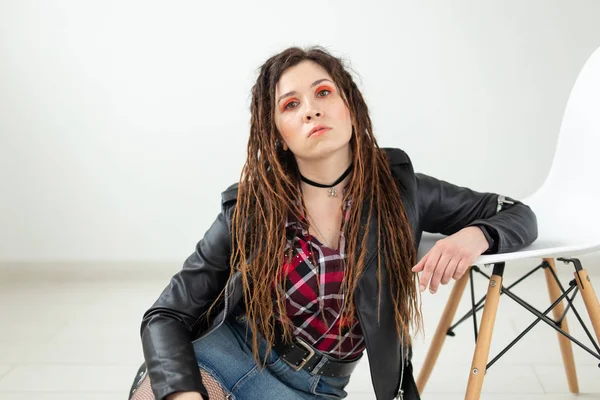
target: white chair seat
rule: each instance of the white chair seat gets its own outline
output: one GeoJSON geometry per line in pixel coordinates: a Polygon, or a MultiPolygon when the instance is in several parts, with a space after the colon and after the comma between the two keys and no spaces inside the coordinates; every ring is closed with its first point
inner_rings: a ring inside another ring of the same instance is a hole
{"type": "MultiPolygon", "coordinates": [[[[516,252],[480,256],[472,265],[479,265],[512,261],[529,258],[543,258],[572,257],[600,250],[600,222],[595,214],[589,215],[584,214],[598,208],[595,197],[578,195],[574,196],[565,195],[557,197],[543,196],[545,190],[541,189],[531,197],[523,199],[524,203],[530,206],[535,213],[538,221],[538,237],[533,244],[516,252]]],[[[424,233],[419,247],[418,256],[419,260],[432,248],[437,241],[446,236],[439,234],[424,233]]]]}
{"type": "MultiPolygon", "coordinates": [[[[600,222],[595,215],[585,215],[599,206],[593,203],[596,199],[591,196],[583,196],[579,193],[575,196],[570,196],[568,192],[561,196],[545,196],[546,191],[542,188],[532,196],[522,199],[524,203],[530,206],[536,215],[538,223],[538,237],[533,244],[516,252],[480,256],[472,265],[479,265],[511,261],[529,258],[542,258],[571,257],[600,250],[600,222]]],[[[424,233],[419,247],[418,258],[422,257],[432,248],[436,241],[444,237],[445,235],[424,233]]]]}

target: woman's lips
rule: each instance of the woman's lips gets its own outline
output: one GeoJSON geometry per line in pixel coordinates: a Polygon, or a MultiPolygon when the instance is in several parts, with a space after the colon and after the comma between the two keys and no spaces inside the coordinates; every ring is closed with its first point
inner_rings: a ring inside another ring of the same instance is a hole
{"type": "Polygon", "coordinates": [[[323,128],[316,131],[308,137],[311,138],[323,135],[324,134],[332,128],[323,128]]]}

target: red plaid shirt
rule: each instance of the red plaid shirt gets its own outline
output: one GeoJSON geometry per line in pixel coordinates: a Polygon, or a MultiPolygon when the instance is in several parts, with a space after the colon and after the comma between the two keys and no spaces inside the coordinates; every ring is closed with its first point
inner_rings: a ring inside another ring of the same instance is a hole
{"type": "MultiPolygon", "coordinates": [[[[344,293],[339,293],[344,276],[345,242],[344,232],[340,233],[338,250],[330,249],[307,231],[304,217],[297,218],[290,213],[286,223],[286,232],[288,239],[286,254],[292,245],[292,261],[283,265],[283,273],[287,273],[285,293],[287,315],[295,326],[294,335],[301,337],[318,350],[338,359],[358,356],[365,348],[364,337],[357,317],[347,324],[339,315],[344,299],[344,293]],[[342,336],[341,347],[339,343],[339,336],[342,336]],[[317,270],[319,275],[317,280],[317,270]]],[[[344,219],[348,219],[351,199],[344,206],[344,219]]]]}

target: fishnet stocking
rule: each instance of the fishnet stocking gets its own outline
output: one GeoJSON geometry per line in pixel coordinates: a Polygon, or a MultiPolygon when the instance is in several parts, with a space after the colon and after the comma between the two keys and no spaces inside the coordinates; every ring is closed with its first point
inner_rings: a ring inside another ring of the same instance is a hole
{"type": "MultiPolygon", "coordinates": [[[[226,400],[227,397],[222,387],[209,373],[202,369],[200,371],[202,377],[202,381],[208,392],[210,400],[226,400]]],[[[147,374],[146,376],[130,399],[131,400],[155,400],[152,390],[149,378],[147,374]]]]}

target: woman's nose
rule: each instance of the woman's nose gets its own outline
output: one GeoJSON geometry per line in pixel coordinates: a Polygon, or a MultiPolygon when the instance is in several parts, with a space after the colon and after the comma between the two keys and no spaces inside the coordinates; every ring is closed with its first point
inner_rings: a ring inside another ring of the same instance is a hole
{"type": "Polygon", "coordinates": [[[305,113],[304,117],[305,121],[310,121],[314,118],[319,117],[321,116],[321,112],[316,110],[313,108],[309,108],[305,113]]]}

